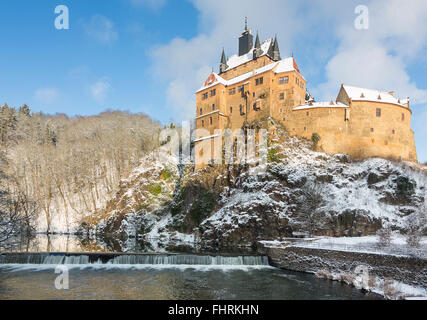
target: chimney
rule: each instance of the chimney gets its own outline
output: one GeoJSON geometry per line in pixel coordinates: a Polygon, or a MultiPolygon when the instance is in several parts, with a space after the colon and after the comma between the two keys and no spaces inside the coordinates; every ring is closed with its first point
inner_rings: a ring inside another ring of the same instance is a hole
{"type": "Polygon", "coordinates": [[[388,93],[394,97],[395,96],[395,92],[393,91],[391,91],[388,93]]]}

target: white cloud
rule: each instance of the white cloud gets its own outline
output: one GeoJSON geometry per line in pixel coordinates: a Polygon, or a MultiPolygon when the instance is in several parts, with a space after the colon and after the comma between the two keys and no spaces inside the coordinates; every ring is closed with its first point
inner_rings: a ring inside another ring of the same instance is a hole
{"type": "Polygon", "coordinates": [[[101,79],[89,86],[90,93],[93,99],[98,103],[103,103],[106,99],[108,95],[108,94],[111,90],[111,85],[109,79],[105,78],[101,79]]]}
{"type": "MultiPolygon", "coordinates": [[[[427,102],[427,90],[420,89],[411,79],[407,71],[408,66],[420,53],[427,44],[427,21],[425,17],[427,13],[427,2],[418,0],[404,2],[396,0],[375,0],[368,3],[370,22],[369,30],[357,30],[345,19],[337,22],[336,33],[339,41],[339,45],[336,54],[331,58],[326,67],[326,81],[313,90],[316,95],[323,99],[330,99],[332,94],[336,95],[340,84],[343,83],[377,89],[396,91],[403,98],[410,96],[413,103],[420,104],[427,102]]],[[[350,11],[350,6],[346,11],[350,11]]]]}
{"type": "Polygon", "coordinates": [[[54,88],[41,88],[35,91],[35,99],[40,102],[47,104],[50,104],[58,100],[58,99],[60,95],[58,90],[54,88]]]}
{"type": "Polygon", "coordinates": [[[152,9],[157,10],[161,8],[166,4],[167,0],[129,0],[131,4],[138,7],[141,6],[148,7],[152,9]]]}
{"type": "Polygon", "coordinates": [[[84,25],[84,29],[87,36],[97,41],[102,44],[110,45],[115,42],[118,38],[118,32],[115,30],[114,23],[105,17],[101,15],[94,15],[89,23],[84,25]]]}

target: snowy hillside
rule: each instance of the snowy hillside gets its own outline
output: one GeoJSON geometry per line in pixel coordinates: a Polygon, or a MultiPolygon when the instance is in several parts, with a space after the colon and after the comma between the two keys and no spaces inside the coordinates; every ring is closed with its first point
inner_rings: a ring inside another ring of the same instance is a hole
{"type": "Polygon", "coordinates": [[[329,155],[312,150],[312,142],[288,137],[283,131],[278,138],[274,136],[269,143],[269,163],[263,167],[209,167],[195,172],[189,165],[180,177],[175,157],[167,156],[145,159],[137,169],[123,182],[117,195],[109,204],[103,217],[97,221],[97,233],[116,234],[125,239],[137,235],[149,238],[161,238],[166,241],[196,241],[205,246],[235,247],[255,245],[258,240],[273,240],[305,234],[340,237],[374,235],[381,227],[389,226],[398,231],[404,232],[409,218],[418,212],[427,199],[427,175],[416,165],[391,162],[384,159],[370,159],[360,162],[352,162],[347,155],[329,155]],[[168,178],[163,177],[167,167],[168,178]],[[154,184],[158,190],[152,190],[154,184]]]}

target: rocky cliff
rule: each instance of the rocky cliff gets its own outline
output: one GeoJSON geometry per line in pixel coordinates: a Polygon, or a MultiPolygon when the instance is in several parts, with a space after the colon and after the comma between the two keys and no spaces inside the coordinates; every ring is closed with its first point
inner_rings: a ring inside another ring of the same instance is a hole
{"type": "Polygon", "coordinates": [[[169,240],[195,241],[207,247],[234,247],[255,245],[258,240],[273,240],[285,237],[308,235],[351,236],[372,235],[384,225],[405,233],[406,220],[417,213],[427,200],[427,174],[419,167],[412,164],[392,162],[384,159],[370,159],[360,162],[355,162],[345,155],[330,155],[313,151],[313,142],[290,137],[281,127],[269,138],[267,164],[255,166],[212,166],[196,171],[189,165],[178,170],[176,158],[167,154],[157,157],[143,159],[140,166],[123,182],[115,198],[110,201],[102,215],[83,225],[82,230],[112,235],[125,240],[130,237],[139,236],[169,240]]]}

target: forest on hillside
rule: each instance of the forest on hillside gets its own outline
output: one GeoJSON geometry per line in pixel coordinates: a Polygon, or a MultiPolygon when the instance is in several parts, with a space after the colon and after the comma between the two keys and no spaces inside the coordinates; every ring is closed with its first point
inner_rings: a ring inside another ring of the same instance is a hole
{"type": "Polygon", "coordinates": [[[20,232],[32,230],[36,221],[43,221],[46,232],[51,232],[52,220],[55,214],[70,230],[71,220],[99,210],[108,199],[110,194],[116,190],[121,179],[129,173],[143,155],[148,153],[159,145],[158,139],[161,125],[143,114],[134,114],[118,111],[107,111],[95,116],[84,116],[69,117],[63,114],[47,115],[40,113],[32,113],[27,105],[18,108],[10,107],[6,104],[0,108],[0,231],[4,240],[20,232]]]}

